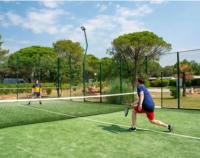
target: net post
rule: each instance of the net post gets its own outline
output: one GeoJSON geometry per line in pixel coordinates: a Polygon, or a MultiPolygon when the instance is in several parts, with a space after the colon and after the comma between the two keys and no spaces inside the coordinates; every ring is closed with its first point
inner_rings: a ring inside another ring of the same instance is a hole
{"type": "MultiPolygon", "coordinates": [[[[99,73],[100,86],[100,95],[103,95],[102,94],[102,64],[100,60],[100,64],[99,62],[100,65],[99,66],[100,70],[99,68],[100,74],[99,73]]],[[[100,103],[102,103],[102,97],[100,96],[100,103]]]]}
{"type": "Polygon", "coordinates": [[[161,72],[161,108],[163,108],[163,72],[161,72]]]}
{"type": "Polygon", "coordinates": [[[177,84],[177,90],[178,100],[177,101],[178,105],[178,109],[180,109],[180,63],[179,52],[177,52],[177,79],[178,77],[177,84]]]}

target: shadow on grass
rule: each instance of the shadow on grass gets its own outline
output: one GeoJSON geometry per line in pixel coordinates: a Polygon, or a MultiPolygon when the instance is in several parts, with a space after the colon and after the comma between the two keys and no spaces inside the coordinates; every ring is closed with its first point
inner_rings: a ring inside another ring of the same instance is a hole
{"type": "MultiPolygon", "coordinates": [[[[117,125],[100,125],[98,126],[102,128],[102,129],[112,133],[119,134],[117,133],[127,132],[131,132],[127,129],[129,128],[122,127],[117,125]]],[[[141,129],[137,129],[137,132],[144,131],[146,130],[141,129]]]]}

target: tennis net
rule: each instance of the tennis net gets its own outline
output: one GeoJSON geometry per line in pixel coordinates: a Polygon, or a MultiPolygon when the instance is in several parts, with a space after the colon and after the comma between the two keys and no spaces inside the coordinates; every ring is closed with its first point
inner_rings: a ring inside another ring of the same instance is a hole
{"type": "Polygon", "coordinates": [[[109,113],[115,112],[123,110],[125,106],[123,104],[130,104],[135,93],[131,91],[130,93],[108,94],[104,95],[84,96],[63,97],[57,98],[26,99],[10,100],[0,100],[0,128],[22,125],[37,123],[47,122],[61,120],[93,115],[109,113]],[[114,101],[119,99],[121,97],[122,104],[118,104],[114,101]],[[91,99],[95,102],[83,102],[84,99],[91,99]],[[102,103],[96,101],[101,99],[102,103]],[[40,104],[40,100],[41,102],[43,104],[40,104]],[[30,105],[27,104],[30,102],[30,105]]]}

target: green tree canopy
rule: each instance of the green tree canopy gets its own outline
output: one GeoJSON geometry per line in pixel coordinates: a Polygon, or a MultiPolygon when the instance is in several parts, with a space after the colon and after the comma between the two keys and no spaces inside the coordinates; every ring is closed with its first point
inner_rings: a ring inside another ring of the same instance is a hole
{"type": "Polygon", "coordinates": [[[53,47],[59,58],[60,56],[61,62],[61,70],[60,68],[61,76],[62,78],[60,79],[64,82],[69,82],[70,80],[74,82],[72,84],[79,84],[82,78],[82,73],[83,55],[84,50],[80,45],[80,43],[71,41],[72,40],[59,40],[54,43],[53,42],[53,47]],[[70,71],[70,67],[71,69],[71,73],[69,73],[70,71]],[[70,66],[71,63],[71,68],[70,66]]]}
{"type": "Polygon", "coordinates": [[[116,72],[118,68],[116,65],[116,64],[113,59],[114,58],[105,57],[101,59],[102,67],[102,80],[110,79],[112,77],[110,76],[115,77],[119,74],[117,73],[116,72]]]}
{"type": "Polygon", "coordinates": [[[176,69],[174,65],[170,66],[165,66],[162,70],[164,78],[165,77],[174,76],[175,73],[176,75],[176,69]]]}
{"type": "Polygon", "coordinates": [[[193,74],[196,75],[200,75],[200,63],[198,63],[193,60],[190,62],[192,68],[193,74]]]}
{"type": "Polygon", "coordinates": [[[99,71],[99,59],[95,56],[91,54],[88,54],[86,57],[87,61],[86,59],[86,68],[87,74],[88,76],[86,77],[90,78],[94,78],[96,73],[97,75],[99,71]]]}
{"type": "Polygon", "coordinates": [[[84,50],[80,45],[80,43],[71,41],[72,40],[60,40],[56,41],[54,44],[53,42],[53,47],[55,51],[58,55],[58,56],[63,57],[63,56],[65,57],[70,55],[71,54],[73,58],[77,60],[78,61],[82,61],[83,57],[83,54],[84,50]]]}
{"type": "MultiPolygon", "coordinates": [[[[181,61],[180,64],[180,73],[187,72],[185,73],[190,73],[194,75],[200,75],[200,63],[195,62],[197,61],[191,60],[193,61],[189,61],[185,59],[181,61]]],[[[176,74],[177,74],[177,63],[171,66],[166,66],[162,69],[164,77],[165,76],[172,76],[176,74]]]]}
{"type": "Polygon", "coordinates": [[[113,40],[112,45],[112,51],[109,53],[115,57],[120,57],[131,62],[132,64],[132,68],[134,76],[133,79],[133,84],[136,79],[138,72],[140,68],[144,63],[144,57],[148,55],[148,60],[152,59],[157,60],[161,54],[163,54],[171,49],[171,44],[170,44],[163,40],[163,38],[159,37],[155,34],[152,32],[146,31],[142,31],[144,32],[138,32],[126,34],[120,36],[113,40]]]}
{"type": "Polygon", "coordinates": [[[15,75],[18,67],[19,75],[20,77],[25,79],[26,80],[31,81],[35,79],[37,76],[37,78],[41,77],[42,80],[53,80],[56,78],[52,76],[56,75],[55,74],[55,64],[56,54],[52,48],[39,46],[33,46],[25,48],[24,48],[17,51],[9,56],[8,63],[9,66],[15,75]]]}
{"type": "Polygon", "coordinates": [[[158,61],[153,60],[149,60],[147,64],[147,67],[148,75],[154,77],[159,77],[161,74],[162,68],[158,61]]]}

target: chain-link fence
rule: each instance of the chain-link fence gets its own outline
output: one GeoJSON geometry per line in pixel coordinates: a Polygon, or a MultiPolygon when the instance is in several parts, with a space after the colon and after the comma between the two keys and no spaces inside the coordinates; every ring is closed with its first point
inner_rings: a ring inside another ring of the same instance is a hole
{"type": "MultiPolygon", "coordinates": [[[[52,58],[36,56],[29,61],[28,59],[17,55],[10,57],[6,64],[1,63],[0,66],[0,99],[20,99],[31,98],[32,94],[32,86],[37,78],[42,86],[42,97],[50,98],[55,97],[83,96],[85,91],[86,96],[102,95],[133,92],[133,84],[134,68],[132,62],[122,57],[114,58],[104,57],[106,58],[99,59],[92,55],[86,56],[85,70],[83,70],[83,65],[82,61],[78,61],[75,57],[68,53],[68,55],[63,57],[58,57],[52,58]],[[85,72],[85,77],[83,77],[83,72],[85,72]],[[84,81],[85,83],[85,90],[84,87],[84,81]]],[[[168,108],[184,108],[199,109],[200,95],[200,50],[192,50],[190,51],[186,51],[162,54],[158,62],[158,60],[151,59],[147,56],[144,57],[144,61],[140,66],[138,70],[139,75],[147,75],[146,85],[149,89],[155,101],[156,105],[168,108]]],[[[117,104],[134,102],[134,97],[130,95],[129,96],[107,97],[105,101],[102,97],[96,98],[88,98],[84,101],[117,103],[117,104]]]]}
{"type": "MultiPolygon", "coordinates": [[[[81,96],[85,95],[88,96],[103,95],[121,93],[133,92],[132,81],[133,73],[129,62],[122,58],[111,58],[107,57],[99,59],[92,55],[87,55],[85,65],[85,69],[83,70],[83,63],[79,61],[74,57],[69,52],[67,56],[51,58],[45,57],[36,56],[33,58],[28,59],[18,55],[11,56],[6,64],[0,64],[0,82],[1,80],[0,89],[0,99],[24,99],[32,97],[32,87],[36,80],[40,80],[39,81],[42,87],[42,98],[66,97],[81,96]],[[83,72],[86,74],[83,77],[83,72]]],[[[134,99],[130,96],[121,96],[119,97],[107,97],[105,101],[101,97],[97,98],[92,98],[82,99],[79,101],[105,102],[114,103],[118,103],[118,104],[130,102],[134,99]]]]}
{"type": "Polygon", "coordinates": [[[177,108],[196,109],[200,109],[200,49],[195,50],[181,51],[180,52],[168,53],[160,56],[159,62],[155,61],[153,62],[149,60],[146,61],[145,64],[148,70],[147,72],[149,79],[149,88],[156,104],[156,105],[167,108],[177,108]]]}

